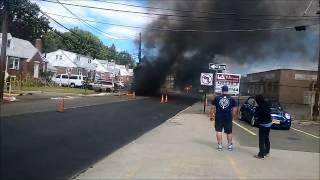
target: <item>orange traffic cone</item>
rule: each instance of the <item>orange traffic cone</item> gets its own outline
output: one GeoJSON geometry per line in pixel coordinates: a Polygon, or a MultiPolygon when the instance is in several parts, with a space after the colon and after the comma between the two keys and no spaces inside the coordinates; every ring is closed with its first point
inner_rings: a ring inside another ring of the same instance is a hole
{"type": "Polygon", "coordinates": [[[166,93],[165,102],[166,104],[168,101],[168,97],[166,93]]]}
{"type": "Polygon", "coordinates": [[[62,112],[60,113],[64,112],[64,97],[61,97],[59,100],[59,105],[58,112],[62,112]]]}
{"type": "Polygon", "coordinates": [[[161,99],[161,103],[164,103],[164,97],[162,93],[161,99]]]}

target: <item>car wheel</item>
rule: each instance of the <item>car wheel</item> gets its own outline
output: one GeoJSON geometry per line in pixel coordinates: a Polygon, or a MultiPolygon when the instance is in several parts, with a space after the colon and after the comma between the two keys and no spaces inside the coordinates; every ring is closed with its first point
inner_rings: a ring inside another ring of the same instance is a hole
{"type": "Polygon", "coordinates": [[[253,115],[250,121],[251,126],[255,126],[255,117],[253,115]]]}
{"type": "Polygon", "coordinates": [[[106,91],[107,92],[111,92],[111,89],[107,88],[106,91]]]}
{"type": "Polygon", "coordinates": [[[73,84],[72,82],[70,85],[71,88],[74,88],[75,86],[74,82],[73,84]]]}
{"type": "Polygon", "coordinates": [[[238,116],[239,120],[243,121],[244,120],[242,115],[242,111],[239,111],[239,115],[238,116]]]}

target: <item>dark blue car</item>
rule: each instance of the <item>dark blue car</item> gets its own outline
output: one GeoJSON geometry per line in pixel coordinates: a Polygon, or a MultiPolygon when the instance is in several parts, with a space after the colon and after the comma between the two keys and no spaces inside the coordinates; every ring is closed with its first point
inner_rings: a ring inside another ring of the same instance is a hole
{"type": "MultiPolygon", "coordinates": [[[[284,110],[282,106],[278,103],[276,102],[270,101],[268,102],[272,105],[271,106],[272,128],[286,129],[290,129],[292,120],[290,114],[284,110]]],[[[256,118],[254,115],[255,110],[256,106],[256,102],[254,98],[255,97],[249,97],[241,107],[240,110],[239,114],[239,118],[240,120],[248,122],[253,126],[257,125],[256,122],[256,118]]]]}

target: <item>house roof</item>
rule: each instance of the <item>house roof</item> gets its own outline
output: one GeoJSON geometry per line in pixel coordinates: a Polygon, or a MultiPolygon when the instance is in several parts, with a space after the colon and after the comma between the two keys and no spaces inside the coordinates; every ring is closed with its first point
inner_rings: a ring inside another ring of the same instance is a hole
{"type": "Polygon", "coordinates": [[[46,58],[49,63],[53,66],[65,67],[70,68],[75,68],[78,66],[73,62],[76,57],[76,55],[77,54],[73,53],[59,49],[59,50],[52,52],[47,54],[46,58]],[[58,55],[58,59],[57,60],[56,55],[58,55]],[[62,59],[60,59],[60,54],[62,57],[62,59]]]}
{"type": "Polygon", "coordinates": [[[52,65],[49,61],[47,64],[47,69],[48,71],[57,72],[58,71],[57,68],[56,68],[53,66],[52,65]]]}
{"type": "Polygon", "coordinates": [[[86,56],[71,52],[59,49],[59,50],[52,52],[47,54],[47,58],[50,63],[54,66],[68,67],[71,68],[83,68],[89,70],[95,70],[96,68],[94,64],[92,63],[92,59],[90,64],[89,61],[91,58],[86,56]],[[60,56],[62,56],[61,60],[60,57],[60,56]],[[77,58],[78,56],[79,58],[79,59],[77,58]]]}
{"type": "MultiPolygon", "coordinates": [[[[9,32],[7,37],[9,41],[10,39],[10,46],[11,47],[7,48],[7,56],[12,56],[16,57],[23,58],[27,59],[27,63],[28,62],[34,57],[36,53],[40,53],[37,48],[34,47],[29,41],[13,37],[12,37],[10,33],[9,32]]],[[[0,44],[1,46],[2,38],[2,33],[0,33],[0,44]]],[[[1,53],[1,49],[0,51],[1,53]]]]}
{"type": "Polygon", "coordinates": [[[95,70],[96,68],[94,64],[92,64],[92,58],[87,57],[82,55],[77,55],[81,58],[77,59],[79,60],[75,59],[74,62],[78,67],[83,68],[89,70],[95,70]],[[91,60],[91,63],[89,63],[89,60],[91,60]]]}
{"type": "Polygon", "coordinates": [[[106,60],[94,59],[92,62],[93,65],[94,63],[97,72],[109,72],[106,66],[104,65],[108,62],[106,60]]]}

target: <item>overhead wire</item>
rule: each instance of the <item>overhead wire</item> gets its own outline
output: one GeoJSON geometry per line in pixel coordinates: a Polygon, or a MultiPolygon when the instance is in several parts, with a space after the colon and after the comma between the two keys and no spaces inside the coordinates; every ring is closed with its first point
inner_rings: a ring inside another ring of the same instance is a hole
{"type": "MultiPolygon", "coordinates": [[[[118,5],[126,6],[131,7],[141,8],[148,9],[162,10],[171,11],[189,13],[200,13],[207,14],[226,15],[235,15],[240,16],[242,15],[235,12],[224,12],[206,11],[199,11],[180,9],[176,9],[159,7],[149,6],[145,6],[133,4],[123,3],[118,2],[114,2],[107,0],[90,0],[88,1],[93,1],[111,4],[118,5]]],[[[294,15],[290,15],[272,14],[247,14],[244,16],[269,16],[273,17],[277,16],[284,17],[302,17],[304,16],[294,15]]],[[[303,2],[300,0],[295,0],[298,1],[303,2]]],[[[316,17],[314,16],[309,16],[312,17],[316,17]]],[[[76,0],[74,1],[78,1],[80,0],[76,0]]],[[[89,0],[85,0],[83,1],[87,1],[89,0]]],[[[209,1],[213,1],[215,0],[211,0],[209,1]]],[[[274,1],[278,1],[280,0],[276,0],[274,1]]]]}
{"type": "MultiPolygon", "coordinates": [[[[129,28],[153,30],[164,31],[184,32],[207,32],[205,33],[215,32],[219,33],[226,32],[245,32],[262,31],[266,31],[271,30],[269,31],[280,30],[289,29],[293,29],[297,26],[291,26],[272,28],[261,28],[243,29],[236,29],[218,30],[209,30],[191,29],[180,29],[162,28],[146,27],[142,27],[136,26],[126,25],[111,23],[97,21],[93,21],[81,18],[83,21],[94,22],[108,25],[124,27],[129,28]]],[[[67,18],[71,18],[74,19],[74,18],[67,16],[57,14],[53,13],[49,13],[47,14],[51,14],[55,16],[59,16],[67,18]]],[[[305,26],[314,26],[319,24],[320,23],[316,23],[312,24],[308,24],[305,26]]]]}
{"type": "Polygon", "coordinates": [[[104,34],[105,35],[109,38],[114,39],[122,39],[115,36],[109,34],[103,31],[98,28],[97,28],[94,26],[93,26],[82,19],[77,15],[70,10],[58,0],[55,0],[65,9],[78,20],[82,23],[89,27],[90,28],[94,30],[104,34]]]}
{"type": "MultiPolygon", "coordinates": [[[[172,14],[155,13],[151,12],[142,12],[127,10],[115,9],[111,8],[107,8],[91,6],[78,4],[71,3],[67,3],[63,2],[64,5],[66,5],[78,7],[96,9],[110,11],[120,12],[125,13],[142,14],[158,16],[173,17],[187,18],[204,19],[229,19],[225,17],[217,17],[199,16],[182,15],[172,14]]],[[[289,18],[297,18],[305,20],[316,19],[319,17],[317,16],[277,16],[279,17],[288,19],[289,18]]],[[[254,19],[239,17],[233,17],[233,19],[240,20],[252,20],[254,19]]],[[[48,0],[37,0],[40,1],[52,3],[57,3],[56,1],[48,0]]],[[[264,19],[257,19],[260,20],[266,20],[264,19]]],[[[275,19],[279,19],[281,18],[277,18],[275,19]]]]}

